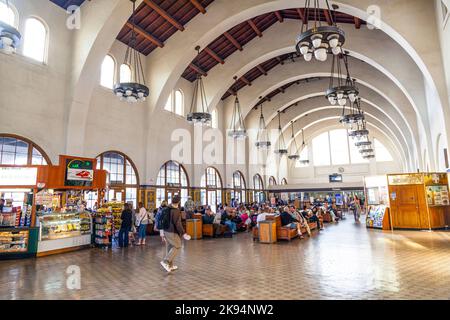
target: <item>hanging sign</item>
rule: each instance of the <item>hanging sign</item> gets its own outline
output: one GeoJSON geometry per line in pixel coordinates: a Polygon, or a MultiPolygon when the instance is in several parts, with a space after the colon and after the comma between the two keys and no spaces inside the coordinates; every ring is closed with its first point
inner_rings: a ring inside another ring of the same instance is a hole
{"type": "Polygon", "coordinates": [[[0,167],[0,186],[35,186],[37,182],[37,167],[0,167]]]}
{"type": "Polygon", "coordinates": [[[92,186],[94,175],[93,161],[89,160],[85,160],[79,159],[73,158],[75,159],[66,159],[66,167],[65,186],[92,186]]]}

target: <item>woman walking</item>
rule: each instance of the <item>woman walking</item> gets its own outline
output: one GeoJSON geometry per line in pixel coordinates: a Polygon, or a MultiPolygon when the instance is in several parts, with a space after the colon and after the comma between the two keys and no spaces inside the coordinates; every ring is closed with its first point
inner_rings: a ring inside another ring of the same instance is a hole
{"type": "Polygon", "coordinates": [[[138,241],[137,245],[145,245],[147,225],[151,222],[151,218],[149,213],[147,211],[142,202],[140,202],[139,205],[139,211],[136,217],[136,221],[135,224],[137,229],[138,227],[138,241]]]}
{"type": "Polygon", "coordinates": [[[124,247],[128,247],[129,241],[129,232],[131,231],[132,221],[132,212],[128,203],[126,203],[122,212],[121,217],[122,222],[121,223],[121,227],[119,231],[119,237],[118,241],[119,243],[119,247],[123,248],[124,247]]]}
{"type": "Polygon", "coordinates": [[[354,198],[353,202],[354,204],[354,217],[356,222],[359,222],[360,217],[361,213],[361,203],[357,195],[355,195],[354,198]]]}

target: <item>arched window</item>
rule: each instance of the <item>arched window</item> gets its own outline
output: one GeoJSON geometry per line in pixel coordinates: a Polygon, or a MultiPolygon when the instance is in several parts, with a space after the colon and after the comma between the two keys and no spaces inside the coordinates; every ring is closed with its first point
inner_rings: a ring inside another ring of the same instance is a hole
{"type": "Polygon", "coordinates": [[[254,193],[254,197],[253,201],[258,203],[262,203],[265,202],[265,195],[263,181],[260,175],[259,174],[255,174],[253,178],[254,193]]]}
{"type": "Polygon", "coordinates": [[[166,110],[181,116],[184,116],[184,95],[180,88],[177,90],[173,91],[170,95],[164,108],[166,110]]]}
{"type": "Polygon", "coordinates": [[[5,0],[0,0],[0,21],[1,21],[7,24],[16,28],[17,28],[18,24],[18,15],[15,10],[14,11],[10,2],[8,7],[4,1],[5,0]]]}
{"type": "Polygon", "coordinates": [[[113,199],[122,202],[132,202],[134,207],[137,208],[137,197],[139,185],[139,179],[135,165],[129,157],[121,152],[113,151],[109,151],[104,153],[103,153],[97,157],[97,169],[107,170],[109,174],[107,181],[109,188],[106,197],[108,201],[113,201],[113,199]]]}
{"type": "Polygon", "coordinates": [[[170,204],[174,195],[180,195],[181,199],[181,206],[187,201],[188,195],[189,183],[188,179],[187,174],[183,166],[178,163],[174,161],[168,161],[161,167],[157,177],[156,187],[157,185],[156,194],[156,206],[159,207],[164,199],[170,204]]]}
{"type": "Polygon", "coordinates": [[[113,89],[115,77],[115,61],[111,55],[107,55],[104,59],[102,64],[101,67],[101,77],[100,84],[104,87],[111,89],[113,89]]]}
{"type": "Polygon", "coordinates": [[[131,70],[130,66],[126,64],[122,64],[120,67],[120,82],[123,83],[127,83],[131,82],[132,77],[131,70]]]}
{"type": "Polygon", "coordinates": [[[217,211],[217,205],[222,204],[222,181],[219,173],[216,169],[212,167],[208,167],[203,175],[201,179],[201,205],[210,205],[214,213],[217,211]]]}
{"type": "Polygon", "coordinates": [[[0,165],[44,165],[51,164],[49,157],[45,153],[42,149],[31,141],[25,138],[13,135],[0,135],[0,165]]]}
{"type": "Polygon", "coordinates": [[[237,171],[233,173],[233,189],[231,193],[231,198],[233,199],[234,198],[237,202],[238,203],[246,203],[246,185],[245,180],[241,172],[237,171]]]}
{"type": "Polygon", "coordinates": [[[27,18],[25,25],[25,29],[23,50],[23,54],[28,57],[37,61],[41,62],[45,62],[46,57],[47,37],[47,29],[43,22],[35,18],[27,18]]]}
{"type": "Polygon", "coordinates": [[[286,178],[283,178],[281,182],[281,185],[287,185],[288,184],[286,178]]]}
{"type": "Polygon", "coordinates": [[[276,186],[277,184],[275,177],[271,176],[269,179],[269,186],[276,186]]]}

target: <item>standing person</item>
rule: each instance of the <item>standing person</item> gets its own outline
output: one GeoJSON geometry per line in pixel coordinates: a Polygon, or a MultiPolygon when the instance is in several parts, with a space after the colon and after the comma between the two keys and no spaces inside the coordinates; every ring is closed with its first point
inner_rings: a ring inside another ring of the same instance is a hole
{"type": "Polygon", "coordinates": [[[5,200],[4,199],[0,199],[0,213],[3,212],[4,204],[5,204],[5,200]]]}
{"type": "Polygon", "coordinates": [[[166,241],[166,254],[164,258],[160,263],[167,272],[170,272],[178,269],[178,267],[172,264],[179,251],[181,247],[181,236],[186,240],[190,240],[190,236],[186,234],[182,225],[181,219],[181,215],[179,207],[180,201],[181,200],[179,195],[175,195],[172,200],[172,203],[169,207],[170,210],[163,210],[161,219],[163,222],[164,237],[166,241]]]}
{"type": "Polygon", "coordinates": [[[155,216],[155,220],[154,231],[160,233],[160,235],[162,243],[165,243],[164,233],[163,226],[160,225],[161,218],[160,220],[160,218],[164,209],[168,207],[166,199],[161,202],[161,204],[157,211],[155,216]]]}
{"type": "Polygon", "coordinates": [[[150,222],[150,216],[143,204],[142,202],[139,202],[139,211],[136,217],[135,225],[138,230],[138,241],[137,245],[145,245],[146,238],[146,234],[147,226],[150,222]]]}
{"type": "Polygon", "coordinates": [[[132,212],[128,203],[126,203],[122,212],[121,217],[122,223],[121,221],[121,226],[119,232],[119,247],[123,248],[124,247],[128,247],[129,241],[129,232],[131,231],[132,223],[132,212]]]}
{"type": "Polygon", "coordinates": [[[360,217],[361,213],[361,204],[359,199],[357,195],[354,195],[353,204],[354,202],[354,218],[356,222],[359,222],[360,217]]]}
{"type": "Polygon", "coordinates": [[[189,196],[187,201],[185,202],[184,206],[184,210],[186,213],[186,219],[192,219],[195,209],[195,205],[194,201],[193,201],[191,196],[189,196]]]}

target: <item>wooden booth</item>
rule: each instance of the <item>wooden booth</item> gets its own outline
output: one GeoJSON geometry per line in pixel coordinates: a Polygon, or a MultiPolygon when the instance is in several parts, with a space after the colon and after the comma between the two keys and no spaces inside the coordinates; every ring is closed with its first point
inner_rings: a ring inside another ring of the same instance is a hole
{"type": "Polygon", "coordinates": [[[388,175],[389,204],[392,217],[392,225],[394,229],[442,229],[446,227],[445,216],[449,209],[450,201],[449,203],[448,180],[447,173],[413,173],[411,174],[402,174],[388,175]]]}

